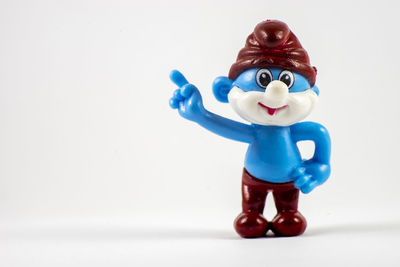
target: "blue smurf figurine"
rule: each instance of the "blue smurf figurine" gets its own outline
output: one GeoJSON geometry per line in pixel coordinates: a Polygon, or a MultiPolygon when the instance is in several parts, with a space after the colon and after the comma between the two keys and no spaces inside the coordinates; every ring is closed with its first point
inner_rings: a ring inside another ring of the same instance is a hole
{"type": "Polygon", "coordinates": [[[229,102],[236,113],[251,124],[237,122],[212,113],[204,108],[200,92],[194,85],[189,83],[179,71],[172,71],[170,78],[178,87],[170,101],[170,106],[174,109],[178,109],[180,115],[223,137],[249,144],[245,159],[242,180],[242,213],[238,215],[234,223],[235,228],[239,235],[246,238],[263,237],[270,228],[276,236],[294,236],[302,234],[306,228],[306,220],[298,210],[299,189],[306,194],[327,180],[330,174],[330,138],[328,132],[322,125],[312,122],[301,122],[313,109],[318,99],[319,91],[315,85],[316,69],[310,65],[309,57],[298,40],[285,23],[275,20],[266,20],[257,25],[246,41],[245,47],[239,52],[236,62],[232,65],[228,77],[217,77],[213,84],[213,93],[220,102],[229,102]],[[269,224],[263,214],[266,197],[269,192],[272,193],[278,213],[269,224]],[[315,151],[313,157],[307,160],[302,159],[296,142],[310,140],[315,143],[315,151]]]}

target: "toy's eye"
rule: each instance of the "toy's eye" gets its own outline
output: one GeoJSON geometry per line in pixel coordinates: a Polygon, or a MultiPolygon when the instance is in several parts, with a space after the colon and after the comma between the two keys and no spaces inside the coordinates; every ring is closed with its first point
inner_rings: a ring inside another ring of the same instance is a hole
{"type": "Polygon", "coordinates": [[[292,72],[287,70],[283,70],[279,75],[279,78],[277,78],[288,86],[288,88],[291,88],[294,82],[294,76],[292,72]]]}
{"type": "Polygon", "coordinates": [[[256,81],[258,85],[258,86],[265,89],[272,80],[272,73],[267,69],[261,69],[257,72],[256,77],[256,81]]]}

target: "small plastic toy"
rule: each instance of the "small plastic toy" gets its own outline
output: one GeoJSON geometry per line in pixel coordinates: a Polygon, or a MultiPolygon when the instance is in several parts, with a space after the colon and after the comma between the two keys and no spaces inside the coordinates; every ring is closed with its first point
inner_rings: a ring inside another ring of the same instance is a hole
{"type": "Polygon", "coordinates": [[[239,53],[236,61],[231,67],[228,77],[219,77],[215,79],[212,88],[217,101],[230,103],[235,112],[251,124],[237,122],[212,113],[204,108],[200,92],[194,85],[189,83],[178,70],[171,71],[170,79],[179,87],[170,100],[170,106],[174,109],[178,109],[180,115],[186,119],[193,121],[212,132],[227,138],[249,144],[245,159],[242,177],[242,211],[233,223],[238,234],[245,238],[265,237],[268,230],[272,230],[276,236],[294,236],[302,234],[306,228],[306,220],[298,210],[299,189],[306,194],[327,180],[330,174],[330,138],[328,132],[322,125],[312,122],[301,122],[313,109],[318,99],[319,91],[315,85],[316,77],[316,68],[310,65],[308,54],[286,24],[277,20],[267,20],[258,24],[248,37],[245,46],[239,53]],[[263,215],[266,197],[271,191],[278,213],[269,224],[263,215]],[[315,150],[312,159],[302,159],[297,142],[309,139],[315,143],[315,150]]]}

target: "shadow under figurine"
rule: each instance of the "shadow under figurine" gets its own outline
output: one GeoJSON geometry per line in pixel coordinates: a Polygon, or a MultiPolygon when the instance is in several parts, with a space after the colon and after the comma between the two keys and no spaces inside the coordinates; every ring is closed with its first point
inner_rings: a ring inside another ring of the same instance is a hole
{"type": "Polygon", "coordinates": [[[313,109],[318,99],[319,91],[315,85],[316,77],[316,68],[310,65],[309,57],[298,40],[285,23],[275,20],[266,20],[257,25],[252,33],[247,38],[245,46],[239,53],[236,61],[231,67],[228,77],[217,77],[213,84],[213,93],[220,102],[229,102],[236,113],[251,124],[237,122],[212,113],[204,108],[200,91],[177,70],[172,71],[170,78],[178,87],[170,101],[170,106],[174,109],[178,109],[180,115],[223,137],[249,144],[245,159],[242,177],[242,211],[235,220],[234,227],[239,235],[246,238],[264,237],[270,228],[276,236],[294,236],[302,234],[306,228],[306,220],[298,210],[299,190],[308,193],[327,180],[330,174],[330,138],[328,132],[322,125],[312,122],[301,122],[313,109]],[[272,193],[278,213],[270,224],[263,216],[266,197],[268,193],[272,193]],[[313,158],[306,160],[302,159],[296,142],[310,140],[316,144],[313,158]]]}

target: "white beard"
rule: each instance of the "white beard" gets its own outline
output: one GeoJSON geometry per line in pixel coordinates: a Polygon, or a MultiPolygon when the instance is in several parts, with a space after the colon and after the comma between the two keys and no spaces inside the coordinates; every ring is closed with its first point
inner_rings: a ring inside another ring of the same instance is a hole
{"type": "Polygon", "coordinates": [[[237,87],[233,87],[228,94],[228,99],[235,112],[244,119],[252,123],[261,125],[288,126],[300,121],[309,115],[317,103],[318,97],[314,91],[310,89],[300,92],[286,93],[284,96],[280,95],[279,96],[258,91],[252,91],[246,92],[237,87]],[[264,107],[261,105],[271,108],[270,112],[264,107]],[[274,111],[271,109],[278,109],[274,111]]]}

